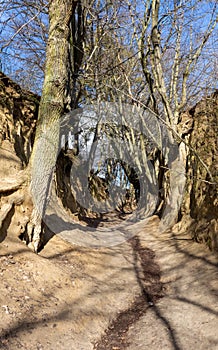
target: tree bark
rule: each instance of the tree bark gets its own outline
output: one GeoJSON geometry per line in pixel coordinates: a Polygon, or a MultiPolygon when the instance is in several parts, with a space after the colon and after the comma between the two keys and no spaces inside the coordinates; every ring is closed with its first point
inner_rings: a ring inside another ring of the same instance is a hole
{"type": "Polygon", "coordinates": [[[29,165],[30,191],[32,196],[34,209],[33,208],[32,216],[27,229],[28,239],[36,253],[39,248],[42,231],[42,221],[49,195],[49,191],[58,153],[60,127],[59,123],[61,118],[67,111],[67,107],[69,105],[69,82],[68,78],[70,25],[78,1],[66,0],[52,0],[49,6],[49,14],[50,24],[49,35],[47,45],[46,58],[45,77],[40,105],[38,121],[34,146],[29,165]]]}

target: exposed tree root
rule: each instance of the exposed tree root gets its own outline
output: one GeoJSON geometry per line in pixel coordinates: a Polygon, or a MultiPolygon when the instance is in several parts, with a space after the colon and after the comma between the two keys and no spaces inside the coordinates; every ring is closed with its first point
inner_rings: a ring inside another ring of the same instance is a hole
{"type": "Polygon", "coordinates": [[[13,191],[20,189],[21,187],[24,183],[26,179],[24,172],[21,172],[21,174],[19,174],[15,177],[2,179],[0,181],[0,193],[12,192],[13,191]]]}
{"type": "Polygon", "coordinates": [[[2,231],[3,226],[6,220],[7,221],[11,211],[14,207],[14,214],[9,224],[13,223],[16,228],[16,235],[23,240],[30,248],[36,252],[38,251],[40,243],[42,229],[41,220],[37,217],[36,212],[33,208],[33,205],[29,188],[29,185],[20,180],[19,183],[19,188],[17,191],[18,181],[16,186],[11,185],[12,181],[5,182],[5,190],[7,187],[7,191],[0,190],[0,231],[2,231]]]}
{"type": "Polygon", "coordinates": [[[0,213],[0,228],[1,228],[3,223],[11,209],[12,209],[13,205],[12,203],[6,203],[2,205],[0,213]]]}
{"type": "Polygon", "coordinates": [[[29,222],[27,224],[26,229],[28,246],[30,249],[37,253],[40,250],[41,244],[43,237],[43,227],[41,218],[38,214],[37,210],[34,208],[31,215],[29,222]]]}

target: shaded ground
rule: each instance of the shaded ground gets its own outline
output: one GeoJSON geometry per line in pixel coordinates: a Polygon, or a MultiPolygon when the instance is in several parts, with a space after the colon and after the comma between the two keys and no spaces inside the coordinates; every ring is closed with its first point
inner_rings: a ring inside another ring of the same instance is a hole
{"type": "Polygon", "coordinates": [[[34,254],[13,235],[13,225],[10,233],[0,246],[0,348],[8,350],[23,349],[27,350],[44,349],[114,350],[123,349],[133,350],[144,349],[218,349],[218,270],[217,259],[213,256],[203,246],[190,242],[187,237],[173,237],[171,233],[161,235],[158,231],[158,218],[154,218],[129,227],[135,234],[134,239],[112,248],[91,249],[74,246],[54,236],[38,256],[34,254]]]}

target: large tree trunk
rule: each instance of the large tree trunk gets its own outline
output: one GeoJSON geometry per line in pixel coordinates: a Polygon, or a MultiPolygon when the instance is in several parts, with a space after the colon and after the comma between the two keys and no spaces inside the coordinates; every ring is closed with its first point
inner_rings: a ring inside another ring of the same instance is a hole
{"type": "Polygon", "coordinates": [[[68,106],[70,107],[69,95],[68,91],[70,90],[68,75],[69,63],[69,52],[70,24],[78,1],[66,0],[54,0],[50,2],[49,9],[50,26],[47,46],[46,57],[45,77],[39,112],[38,122],[33,150],[30,161],[29,170],[31,182],[30,189],[33,201],[33,213],[27,229],[28,238],[36,252],[39,248],[42,230],[42,221],[49,195],[50,187],[54,169],[56,163],[59,145],[60,120],[67,111],[68,106]]]}
{"type": "MultiPolygon", "coordinates": [[[[70,0],[52,0],[49,5],[49,16],[50,24],[49,35],[47,45],[46,58],[45,77],[39,111],[34,144],[30,160],[26,169],[21,174],[17,180],[15,176],[9,182],[1,183],[0,192],[6,193],[6,199],[2,200],[0,214],[0,227],[1,227],[7,215],[13,207],[23,203],[23,206],[28,203],[29,212],[25,219],[23,231],[26,231],[27,240],[31,247],[37,252],[39,248],[43,230],[43,217],[48,199],[51,182],[57,158],[59,146],[60,120],[64,113],[68,112],[73,105],[72,100],[74,96],[71,91],[73,71],[69,72],[74,66],[70,61],[72,52],[70,48],[73,45],[72,40],[72,24],[76,8],[79,2],[70,0]],[[29,219],[31,208],[33,209],[29,219]],[[18,189],[19,193],[13,192],[18,189]]],[[[25,158],[23,163],[27,163],[25,158]]],[[[81,4],[79,8],[81,11],[81,4]]]]}

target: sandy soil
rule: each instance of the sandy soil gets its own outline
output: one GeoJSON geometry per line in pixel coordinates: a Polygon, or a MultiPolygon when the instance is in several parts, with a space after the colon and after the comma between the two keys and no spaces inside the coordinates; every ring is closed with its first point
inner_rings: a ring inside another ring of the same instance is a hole
{"type": "Polygon", "coordinates": [[[13,234],[14,230],[12,224],[9,234],[0,246],[0,348],[9,350],[22,349],[30,350],[41,349],[49,350],[58,349],[89,350],[93,349],[100,350],[176,349],[218,349],[218,259],[202,246],[191,242],[186,236],[174,236],[170,233],[160,235],[157,228],[158,218],[154,217],[146,221],[143,221],[128,229],[134,230],[135,235],[133,239],[113,248],[92,249],[75,246],[64,241],[56,235],[48,243],[39,255],[34,254],[13,234]]]}

